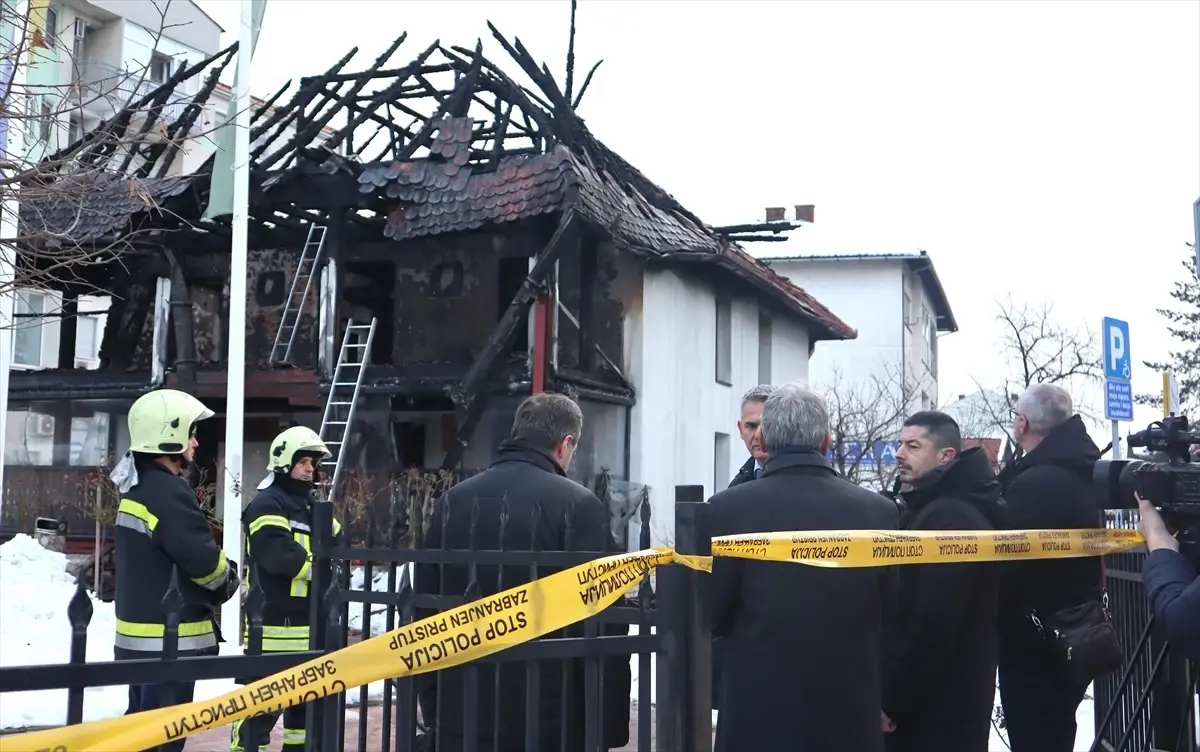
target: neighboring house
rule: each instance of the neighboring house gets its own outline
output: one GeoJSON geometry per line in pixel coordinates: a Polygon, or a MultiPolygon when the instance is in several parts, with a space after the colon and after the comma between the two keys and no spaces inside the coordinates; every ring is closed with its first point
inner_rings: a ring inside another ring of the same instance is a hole
{"type": "Polygon", "coordinates": [[[913,254],[873,254],[759,258],[772,269],[804,288],[854,323],[858,333],[857,339],[834,348],[818,347],[810,363],[810,378],[815,385],[830,384],[836,377],[847,384],[861,384],[874,376],[908,397],[913,411],[938,407],[938,336],[957,331],[958,327],[946,293],[926,252],[913,254]]]}
{"type": "MultiPolygon", "coordinates": [[[[60,368],[12,374],[11,408],[63,419],[75,413],[106,414],[112,454],[127,446],[123,416],[134,398],[159,384],[189,389],[219,413],[200,425],[197,467],[214,477],[222,470],[228,336],[245,337],[247,362],[244,484],[261,474],[266,443],[287,424],[319,426],[327,401],[337,405],[350,396],[331,378],[340,355],[367,352],[362,387],[343,451],[346,470],[388,494],[398,473],[414,466],[466,473],[488,466],[523,397],[540,389],[568,392],[580,402],[586,422],[571,476],[592,486],[601,476],[649,485],[655,541],[671,539],[675,485],[723,487],[745,454],[734,429],[741,395],[754,384],[804,378],[817,341],[853,339],[854,330],[803,290],[749,256],[594,137],[568,104],[545,110],[538,101],[565,101],[551,80],[539,80],[532,98],[485,60],[437,47],[412,64],[382,59],[357,77],[336,69],[310,79],[278,112],[285,117],[315,110],[314,99],[342,97],[328,112],[348,125],[329,136],[310,121],[303,138],[269,137],[253,160],[246,328],[228,335],[228,226],[201,218],[209,173],[143,180],[168,211],[150,211],[112,191],[96,198],[110,219],[78,229],[78,242],[101,242],[118,227],[167,228],[183,277],[174,276],[158,253],[126,254],[107,282],[115,294],[96,371],[60,368]],[[287,358],[273,348],[286,310],[297,316],[296,340],[287,358]],[[314,282],[307,298],[288,305],[288,292],[299,271],[314,282]],[[319,258],[301,254],[311,228],[323,228],[319,258]],[[377,321],[369,353],[364,338],[347,326],[377,321]],[[414,123],[398,123],[390,112],[416,112],[414,123]],[[367,120],[386,134],[372,145],[367,120]],[[340,87],[369,91],[352,99],[340,87]]],[[[9,468],[5,483],[36,482],[38,468],[9,468]]],[[[36,215],[49,226],[71,219],[48,205],[36,215]]],[[[520,69],[538,70],[538,64],[516,50],[520,69]]],[[[43,474],[58,484],[60,469],[43,474]]]]}
{"type": "Polygon", "coordinates": [[[828,395],[834,442],[827,457],[847,479],[873,489],[889,487],[895,478],[897,437],[905,414],[938,407],[938,335],[958,330],[954,316],[930,258],[923,251],[915,254],[846,255],[760,258],[764,263],[834,308],[856,326],[858,336],[854,341],[816,349],[810,362],[809,377],[814,386],[828,395]]]}

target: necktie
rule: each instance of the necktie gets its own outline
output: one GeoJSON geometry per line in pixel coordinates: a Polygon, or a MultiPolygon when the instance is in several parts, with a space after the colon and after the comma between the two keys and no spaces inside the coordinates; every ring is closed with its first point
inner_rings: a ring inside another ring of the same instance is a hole
{"type": "Polygon", "coordinates": [[[754,478],[757,479],[760,477],[761,473],[761,468],[755,468],[754,473],[754,478]]]}

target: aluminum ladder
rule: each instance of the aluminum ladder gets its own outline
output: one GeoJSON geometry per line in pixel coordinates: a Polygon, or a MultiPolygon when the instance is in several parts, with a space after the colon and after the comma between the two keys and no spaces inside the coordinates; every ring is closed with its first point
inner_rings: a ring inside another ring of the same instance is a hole
{"type": "Polygon", "coordinates": [[[310,224],[307,237],[288,292],[279,327],[272,347],[269,361],[270,365],[289,362],[291,357],[300,318],[309,295],[323,249],[327,229],[324,225],[310,224]]]}
{"type": "Polygon", "coordinates": [[[332,456],[322,462],[323,485],[327,487],[327,500],[331,501],[343,467],[343,448],[349,437],[349,429],[352,424],[378,320],[373,318],[369,324],[356,324],[352,319],[348,321],[333,376],[319,434],[332,456]]]}

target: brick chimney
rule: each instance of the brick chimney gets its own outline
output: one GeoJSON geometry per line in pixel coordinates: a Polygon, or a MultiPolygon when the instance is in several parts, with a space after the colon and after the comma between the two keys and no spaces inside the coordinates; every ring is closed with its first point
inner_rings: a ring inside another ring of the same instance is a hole
{"type": "Polygon", "coordinates": [[[795,205],[795,220],[798,222],[813,223],[814,221],[815,205],[795,205]]]}
{"type": "Polygon", "coordinates": [[[766,222],[781,222],[786,220],[786,209],[783,207],[768,207],[766,210],[766,222]]]}

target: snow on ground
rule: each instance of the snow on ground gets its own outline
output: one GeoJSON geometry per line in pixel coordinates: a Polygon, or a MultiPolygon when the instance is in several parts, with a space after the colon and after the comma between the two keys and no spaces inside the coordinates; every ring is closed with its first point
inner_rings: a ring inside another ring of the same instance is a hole
{"type": "MultiPolygon", "coordinates": [[[[69,659],[71,630],[66,609],[76,591],[74,577],[67,573],[66,555],[47,550],[28,535],[19,535],[0,546],[0,648],[0,667],[66,663],[69,659]]],[[[63,725],[66,721],[67,689],[4,694],[0,702],[0,729],[63,725]]],[[[113,661],[112,639],[115,632],[115,606],[92,598],[93,615],[88,627],[87,662],[113,661]]],[[[124,715],[128,704],[127,685],[86,688],[83,712],[84,722],[124,715]]],[[[211,699],[237,688],[231,679],[199,681],[195,693],[195,700],[211,699]]],[[[377,682],[368,688],[369,699],[382,696],[383,682],[377,682]]],[[[222,655],[240,654],[241,647],[225,642],[221,647],[222,655]]],[[[359,691],[347,692],[347,704],[358,705],[359,691]]]]}

